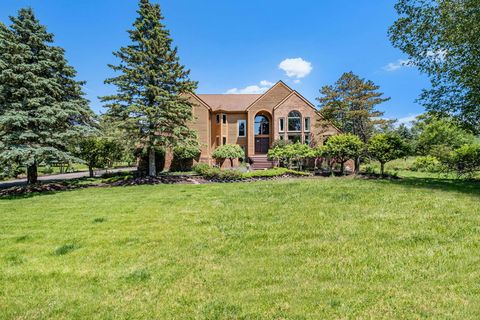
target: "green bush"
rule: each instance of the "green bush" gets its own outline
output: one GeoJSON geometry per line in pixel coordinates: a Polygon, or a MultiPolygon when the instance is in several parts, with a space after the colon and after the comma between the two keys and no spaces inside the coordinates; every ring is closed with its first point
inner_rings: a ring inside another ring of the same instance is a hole
{"type": "Polygon", "coordinates": [[[173,149],[174,156],[179,159],[193,159],[199,156],[201,152],[200,148],[196,145],[187,145],[183,146],[178,146],[173,149]]]}
{"type": "Polygon", "coordinates": [[[455,171],[458,177],[462,177],[472,178],[476,173],[480,171],[480,142],[475,144],[467,144],[460,147],[451,152],[448,158],[444,160],[446,165],[450,171],[455,171]]]}
{"type": "Polygon", "coordinates": [[[241,171],[233,169],[223,170],[202,165],[200,168],[197,164],[195,172],[203,176],[208,179],[235,180],[240,180],[253,178],[270,177],[282,176],[287,174],[291,175],[304,176],[308,176],[308,173],[296,171],[285,168],[275,168],[266,170],[262,170],[254,171],[243,173],[241,171]]]}
{"type": "Polygon", "coordinates": [[[197,164],[196,164],[192,167],[193,171],[197,173],[197,174],[204,175],[210,168],[210,166],[208,164],[204,163],[199,163],[197,164]]]}
{"type": "Polygon", "coordinates": [[[438,172],[442,171],[442,166],[440,162],[436,157],[432,156],[424,156],[420,157],[417,157],[412,164],[411,169],[412,171],[431,172],[438,172]]]}
{"type": "Polygon", "coordinates": [[[219,146],[219,147],[215,149],[212,155],[213,158],[218,159],[229,159],[231,164],[231,167],[233,167],[233,159],[244,158],[245,154],[243,150],[239,145],[233,144],[227,144],[225,145],[219,146]]]}

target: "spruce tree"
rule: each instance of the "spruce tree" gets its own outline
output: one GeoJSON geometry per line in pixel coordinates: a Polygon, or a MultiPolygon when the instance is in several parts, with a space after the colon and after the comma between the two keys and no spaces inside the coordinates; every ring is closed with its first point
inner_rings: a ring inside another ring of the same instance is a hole
{"type": "Polygon", "coordinates": [[[10,27],[0,24],[0,161],[21,163],[27,167],[27,182],[37,183],[37,165],[45,161],[57,160],[66,162],[76,159],[67,151],[68,144],[77,137],[89,131],[94,114],[90,109],[81,89],[82,83],[74,79],[76,72],[65,59],[63,49],[53,45],[53,36],[36,18],[32,10],[28,8],[20,10],[17,17],[10,17],[11,23],[10,27]]]}
{"type": "Polygon", "coordinates": [[[119,122],[122,128],[126,130],[143,150],[148,153],[149,163],[148,175],[152,176],[156,175],[155,154],[156,149],[168,149],[184,143],[196,137],[194,132],[188,128],[187,124],[192,118],[192,106],[185,93],[193,92],[196,88],[197,83],[189,79],[189,72],[179,61],[177,54],[177,48],[172,46],[172,39],[169,32],[162,22],[163,18],[159,4],[152,4],[147,0],[140,0],[139,5],[138,16],[133,25],[133,29],[128,31],[131,39],[131,44],[121,48],[113,54],[120,59],[119,65],[109,65],[113,70],[120,73],[118,76],[106,80],[106,84],[112,84],[117,87],[117,91],[114,95],[103,97],[102,100],[107,102],[108,114],[111,118],[119,122]]]}

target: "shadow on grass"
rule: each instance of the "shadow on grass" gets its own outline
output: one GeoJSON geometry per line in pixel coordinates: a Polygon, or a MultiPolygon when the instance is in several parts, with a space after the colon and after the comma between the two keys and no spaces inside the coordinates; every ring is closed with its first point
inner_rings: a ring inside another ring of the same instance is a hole
{"type": "Polygon", "coordinates": [[[388,182],[392,184],[403,186],[409,188],[420,188],[436,190],[459,192],[474,195],[480,197],[480,180],[466,180],[446,178],[439,178],[421,177],[423,178],[415,177],[404,177],[397,180],[389,180],[388,182]]]}

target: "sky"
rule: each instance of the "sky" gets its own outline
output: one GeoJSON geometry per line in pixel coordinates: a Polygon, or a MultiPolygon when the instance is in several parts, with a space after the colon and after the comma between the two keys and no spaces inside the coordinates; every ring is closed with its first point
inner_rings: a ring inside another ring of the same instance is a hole
{"type": "MultiPolygon", "coordinates": [[[[345,72],[352,71],[362,77],[373,81],[391,100],[377,107],[386,113],[384,117],[406,122],[423,112],[422,106],[415,102],[422,89],[430,87],[428,79],[414,68],[404,65],[408,58],[399,50],[393,47],[388,39],[387,30],[397,17],[394,7],[395,0],[299,0],[293,1],[275,0],[245,0],[241,1],[217,0],[200,1],[196,0],[151,0],[160,3],[166,26],[170,31],[182,62],[191,72],[191,78],[199,82],[198,93],[260,93],[280,79],[299,92],[316,105],[321,86],[332,84],[345,72]]],[[[106,66],[117,61],[111,53],[130,43],[126,30],[130,29],[135,18],[138,4],[136,0],[0,0],[0,21],[9,25],[9,16],[15,15],[21,7],[32,7],[39,20],[55,37],[55,44],[64,48],[69,62],[78,72],[78,79],[86,81],[84,89],[93,110],[99,113],[105,112],[97,97],[114,92],[115,88],[104,84],[105,79],[115,74],[106,66]]]]}

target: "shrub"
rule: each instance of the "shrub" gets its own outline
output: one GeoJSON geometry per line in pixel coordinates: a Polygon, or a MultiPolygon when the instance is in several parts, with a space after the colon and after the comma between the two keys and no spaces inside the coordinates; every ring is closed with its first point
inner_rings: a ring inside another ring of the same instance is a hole
{"type": "Polygon", "coordinates": [[[451,152],[448,158],[444,160],[445,165],[451,170],[456,172],[458,177],[464,176],[470,178],[474,176],[476,172],[480,171],[480,143],[470,144],[464,145],[458,148],[451,152]]]}
{"type": "Polygon", "coordinates": [[[243,150],[239,145],[233,144],[228,144],[220,146],[219,147],[215,149],[212,155],[213,158],[218,159],[229,159],[231,164],[231,167],[233,167],[233,161],[234,159],[243,158],[245,155],[243,150]]]}
{"type": "Polygon", "coordinates": [[[320,149],[317,151],[333,159],[340,164],[340,170],[343,174],[345,162],[351,159],[356,159],[363,153],[364,149],[364,144],[357,135],[350,134],[342,134],[336,135],[330,137],[325,144],[324,148],[320,149]]]}
{"type": "Polygon", "coordinates": [[[290,169],[295,161],[301,168],[304,160],[309,158],[313,158],[315,155],[312,148],[305,144],[296,143],[294,144],[287,144],[283,146],[278,146],[268,151],[268,157],[285,165],[290,169]]]}
{"type": "Polygon", "coordinates": [[[385,133],[381,134],[378,134],[370,139],[368,146],[368,150],[369,156],[376,160],[380,162],[381,169],[381,174],[384,175],[384,169],[385,163],[403,157],[407,156],[409,151],[408,145],[395,133],[385,133]]]}
{"type": "Polygon", "coordinates": [[[204,163],[198,163],[192,167],[193,171],[197,173],[197,174],[204,175],[210,168],[210,166],[208,164],[204,163]]]}
{"type": "Polygon", "coordinates": [[[186,145],[184,146],[178,146],[173,149],[174,156],[178,158],[179,159],[193,159],[199,156],[201,152],[200,148],[196,145],[186,145]]]}
{"type": "Polygon", "coordinates": [[[412,164],[411,169],[411,170],[415,171],[432,172],[439,172],[443,169],[440,162],[436,157],[432,156],[420,156],[422,157],[417,157],[412,164]]]}

